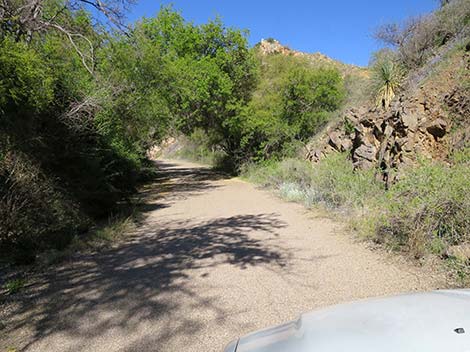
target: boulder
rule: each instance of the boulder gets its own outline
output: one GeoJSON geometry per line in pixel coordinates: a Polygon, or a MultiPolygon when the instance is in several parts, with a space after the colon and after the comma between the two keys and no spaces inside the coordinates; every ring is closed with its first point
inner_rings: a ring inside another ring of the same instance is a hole
{"type": "Polygon", "coordinates": [[[337,131],[332,131],[328,133],[328,142],[330,146],[339,151],[342,151],[342,141],[340,135],[341,134],[337,131]]]}
{"type": "Polygon", "coordinates": [[[359,169],[363,170],[370,169],[374,167],[374,162],[365,159],[361,159],[353,162],[353,165],[355,169],[359,169]]]}
{"type": "Polygon", "coordinates": [[[374,146],[370,145],[362,144],[354,151],[354,156],[355,160],[364,159],[371,162],[376,161],[376,158],[377,150],[374,146]]]}
{"type": "Polygon", "coordinates": [[[416,131],[418,126],[418,117],[414,114],[402,114],[401,116],[401,120],[404,126],[412,131],[416,131]]]}
{"type": "Polygon", "coordinates": [[[353,144],[351,139],[350,138],[346,138],[342,140],[341,145],[343,151],[347,151],[351,149],[353,144]]]}

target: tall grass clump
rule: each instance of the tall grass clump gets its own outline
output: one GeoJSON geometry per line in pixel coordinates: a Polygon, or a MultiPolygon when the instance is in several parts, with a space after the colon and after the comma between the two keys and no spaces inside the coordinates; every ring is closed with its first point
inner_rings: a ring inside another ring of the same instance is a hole
{"type": "Polygon", "coordinates": [[[447,255],[449,248],[469,242],[470,238],[470,187],[469,164],[467,160],[450,167],[439,163],[423,162],[421,166],[417,168],[409,169],[406,173],[381,199],[377,200],[377,208],[369,214],[369,220],[374,224],[369,228],[373,230],[372,234],[378,241],[409,252],[417,258],[421,257],[430,252],[440,255],[447,255]]]}
{"type": "Polygon", "coordinates": [[[319,205],[332,210],[338,210],[347,212],[361,210],[368,206],[369,199],[383,192],[383,186],[375,179],[373,170],[365,171],[354,171],[351,163],[344,154],[332,154],[320,162],[313,165],[309,162],[297,159],[287,159],[280,161],[272,161],[262,164],[245,166],[242,175],[254,183],[277,190],[285,200],[302,202],[308,207],[319,205]]]}

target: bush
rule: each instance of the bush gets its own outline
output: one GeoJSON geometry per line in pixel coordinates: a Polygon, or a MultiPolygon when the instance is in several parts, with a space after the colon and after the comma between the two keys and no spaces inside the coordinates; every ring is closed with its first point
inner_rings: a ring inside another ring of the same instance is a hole
{"type": "MultiPolygon", "coordinates": [[[[289,201],[301,202],[307,206],[320,205],[330,210],[346,212],[351,215],[349,219],[353,228],[362,235],[396,250],[401,250],[419,258],[431,252],[446,257],[450,255],[450,248],[470,243],[470,153],[468,149],[455,153],[453,166],[423,161],[419,167],[407,169],[401,176],[399,181],[388,190],[375,178],[373,170],[365,171],[354,171],[351,164],[343,154],[332,154],[320,162],[313,165],[306,161],[295,159],[286,159],[282,161],[272,161],[244,166],[242,176],[253,182],[277,191],[281,197],[289,201]]],[[[459,275],[470,274],[468,259],[451,258],[452,270],[458,271],[459,275]]]]}
{"type": "MultiPolygon", "coordinates": [[[[68,245],[73,237],[80,234],[93,222],[109,215],[134,190],[143,155],[142,141],[147,135],[146,125],[134,115],[143,100],[137,98],[123,108],[118,100],[120,89],[110,89],[108,81],[98,74],[94,77],[85,69],[77,53],[72,49],[64,55],[70,48],[69,39],[47,29],[32,33],[28,38],[17,34],[22,31],[18,27],[18,32],[0,31],[0,145],[0,256],[22,263],[33,261],[40,250],[61,249],[68,245]],[[100,124],[108,106],[117,106],[112,118],[106,121],[108,129],[100,124]]],[[[100,34],[87,32],[77,21],[86,17],[85,11],[83,16],[70,16],[66,25],[74,25],[74,33],[84,32],[93,41],[100,34]]],[[[57,15],[71,15],[69,7],[65,6],[57,15]]],[[[128,88],[136,91],[135,86],[128,88]]]]}
{"type": "Polygon", "coordinates": [[[50,247],[60,249],[65,247],[70,242],[73,234],[87,224],[76,203],[65,197],[57,191],[57,187],[41,170],[32,160],[23,154],[16,152],[8,152],[0,162],[0,216],[2,220],[0,224],[0,253],[12,259],[16,262],[25,263],[34,261],[37,251],[50,247]]]}
{"type": "Polygon", "coordinates": [[[468,36],[468,25],[470,21],[470,2],[467,0],[453,0],[442,6],[442,8],[429,15],[418,18],[413,18],[402,24],[388,24],[381,27],[377,30],[375,36],[386,44],[396,48],[397,52],[402,63],[409,69],[414,69],[423,65],[429,57],[433,55],[436,49],[463,33],[468,36]]]}
{"type": "Polygon", "coordinates": [[[248,105],[243,108],[237,118],[233,119],[229,126],[229,130],[235,142],[237,154],[234,158],[241,164],[250,161],[260,161],[272,158],[283,158],[293,156],[296,149],[313,135],[319,131],[332,116],[332,112],[338,109],[343,102],[344,92],[344,83],[338,70],[330,67],[315,67],[304,58],[291,56],[277,55],[259,57],[261,74],[258,84],[248,105]]]}
{"type": "Polygon", "coordinates": [[[445,249],[450,246],[465,243],[470,240],[470,190],[469,163],[457,164],[451,167],[437,163],[423,162],[420,167],[408,170],[394,186],[381,198],[377,202],[377,208],[371,214],[373,226],[374,235],[377,240],[411,252],[415,257],[420,257],[430,251],[439,243],[441,248],[445,249]]]}
{"type": "Polygon", "coordinates": [[[50,69],[45,63],[41,56],[32,48],[22,42],[15,42],[11,37],[0,38],[0,78],[0,116],[7,111],[15,108],[17,104],[26,105],[24,108],[34,111],[38,111],[48,105],[53,100],[53,79],[51,75],[50,69]]]}
{"type": "Polygon", "coordinates": [[[351,161],[347,159],[346,154],[332,154],[319,163],[314,169],[313,183],[315,187],[314,202],[324,203],[328,207],[333,209],[342,208],[347,209],[361,210],[367,207],[370,199],[379,195],[383,192],[383,185],[375,177],[374,170],[354,170],[351,161]]]}
{"type": "Polygon", "coordinates": [[[320,130],[329,119],[329,113],[338,109],[344,98],[344,88],[342,79],[338,70],[325,68],[315,69],[311,69],[299,67],[295,67],[289,73],[285,81],[282,93],[283,109],[282,118],[288,125],[294,139],[298,140],[305,141],[320,130]]]}
{"type": "Polygon", "coordinates": [[[306,206],[321,205],[333,210],[352,211],[362,210],[368,207],[369,200],[383,193],[384,189],[381,183],[375,180],[373,171],[354,171],[351,163],[344,154],[332,154],[317,164],[313,165],[306,161],[295,159],[287,159],[280,162],[270,162],[259,165],[246,165],[241,175],[256,183],[278,190],[282,196],[289,200],[302,201],[306,206]]]}
{"type": "Polygon", "coordinates": [[[377,55],[372,65],[372,88],[376,106],[384,109],[388,109],[393,99],[401,87],[401,84],[404,77],[404,71],[400,65],[391,55],[377,55]]]}

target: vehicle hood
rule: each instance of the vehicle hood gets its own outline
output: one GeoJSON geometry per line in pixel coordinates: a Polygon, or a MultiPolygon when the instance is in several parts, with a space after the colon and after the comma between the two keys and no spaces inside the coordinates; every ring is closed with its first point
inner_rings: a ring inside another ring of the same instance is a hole
{"type": "Polygon", "coordinates": [[[470,352],[470,290],[444,290],[426,293],[410,294],[362,301],[335,306],[302,315],[298,320],[282,325],[245,336],[238,341],[236,352],[330,352],[334,351],[389,352],[438,352],[470,352]],[[456,333],[455,329],[463,328],[465,332],[456,333]]]}

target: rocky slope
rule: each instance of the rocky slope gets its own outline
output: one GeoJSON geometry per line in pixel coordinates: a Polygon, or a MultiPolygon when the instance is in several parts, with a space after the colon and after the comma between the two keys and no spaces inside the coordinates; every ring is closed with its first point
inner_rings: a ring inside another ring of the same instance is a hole
{"type": "Polygon", "coordinates": [[[306,53],[294,50],[274,39],[262,39],[260,43],[257,46],[262,55],[271,55],[276,54],[289,55],[297,57],[302,57],[308,60],[313,65],[330,65],[339,69],[343,76],[352,75],[363,77],[368,77],[369,73],[367,69],[362,67],[343,63],[333,59],[321,53],[306,53]]]}
{"type": "Polygon", "coordinates": [[[327,128],[324,133],[311,144],[308,149],[307,158],[315,163],[331,152],[349,152],[355,168],[367,168],[378,167],[382,170],[381,176],[388,184],[398,175],[403,167],[415,163],[421,158],[426,158],[446,161],[453,150],[468,145],[470,138],[469,122],[470,118],[470,98],[467,88],[463,87],[464,82],[470,82],[470,53],[468,48],[450,54],[444,59],[427,67],[427,74],[418,82],[406,82],[406,88],[396,97],[389,110],[367,106],[351,109],[344,113],[343,118],[327,128]]]}

